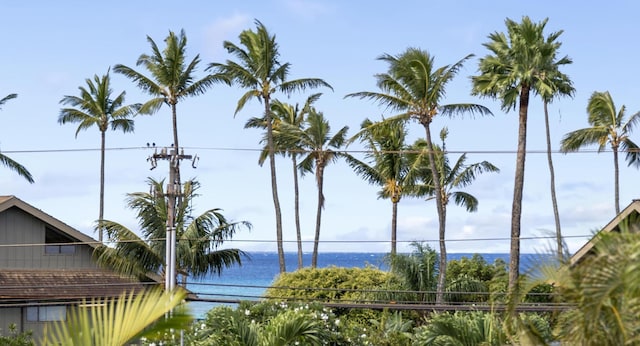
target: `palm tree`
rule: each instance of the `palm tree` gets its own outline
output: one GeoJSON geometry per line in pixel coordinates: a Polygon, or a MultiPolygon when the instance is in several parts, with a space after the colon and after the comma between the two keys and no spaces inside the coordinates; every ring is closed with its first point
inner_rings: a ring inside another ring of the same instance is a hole
{"type": "MultiPolygon", "coordinates": [[[[30,172],[23,166],[0,152],[0,164],[1,164],[14,171],[24,178],[30,183],[35,182],[30,172]]],[[[9,94],[0,100],[0,107],[6,103],[7,101],[12,99],[17,98],[17,94],[9,94]]]]}
{"type": "Polygon", "coordinates": [[[238,61],[227,60],[225,64],[219,63],[212,63],[207,67],[234,84],[248,90],[238,101],[235,114],[242,110],[247,102],[255,98],[264,103],[264,116],[266,120],[268,154],[269,158],[272,193],[275,212],[276,226],[276,237],[279,260],[280,272],[285,272],[286,268],[284,256],[281,211],[277,188],[275,160],[275,147],[273,141],[273,128],[271,108],[272,95],[277,92],[281,92],[288,96],[293,92],[323,86],[332,89],[330,85],[321,79],[311,78],[287,80],[290,68],[290,63],[280,63],[278,46],[275,40],[275,35],[271,35],[266,28],[260,21],[256,20],[256,31],[246,30],[239,35],[240,42],[243,48],[229,41],[224,41],[223,46],[229,53],[235,57],[238,61]]]}
{"type": "Polygon", "coordinates": [[[526,149],[527,121],[530,92],[544,93],[542,89],[545,85],[545,75],[548,71],[549,63],[555,59],[555,55],[561,44],[556,41],[562,32],[555,32],[545,38],[543,32],[548,19],[535,24],[526,15],[520,23],[506,18],[507,33],[495,32],[489,35],[490,42],[482,44],[492,53],[480,59],[479,66],[480,74],[472,77],[472,94],[501,100],[501,108],[506,111],[514,110],[519,101],[518,111],[519,117],[518,140],[511,223],[511,234],[509,276],[509,287],[510,293],[515,293],[518,284],[520,255],[520,241],[522,206],[526,149]]]}
{"type": "Polygon", "coordinates": [[[439,265],[438,258],[435,251],[425,244],[417,242],[413,242],[409,245],[414,249],[410,254],[401,254],[389,255],[385,259],[390,269],[390,272],[399,277],[405,290],[411,291],[406,298],[398,296],[396,300],[401,301],[406,301],[433,302],[433,292],[437,285],[438,280],[437,275],[439,265]]]}
{"type": "MultiPolygon", "coordinates": [[[[638,225],[638,213],[622,221],[618,232],[599,233],[594,248],[581,262],[574,264],[567,260],[559,264],[542,266],[540,279],[544,282],[553,282],[556,302],[573,307],[558,315],[556,329],[559,341],[568,345],[636,345],[640,336],[640,323],[637,317],[640,312],[640,306],[637,302],[640,298],[640,271],[636,270],[637,266],[637,259],[640,254],[640,235],[637,231],[638,225]]],[[[529,286],[539,283],[534,281],[529,286]]]]}
{"type": "MultiPolygon", "coordinates": [[[[123,274],[138,276],[150,273],[165,274],[166,265],[164,256],[166,243],[164,237],[168,208],[163,189],[164,181],[149,179],[150,193],[142,192],[129,194],[127,200],[128,207],[136,211],[140,229],[139,235],[135,232],[116,222],[103,220],[100,226],[106,230],[110,241],[116,242],[114,247],[101,246],[96,249],[95,255],[99,264],[109,267],[123,274]]],[[[236,264],[241,264],[241,257],[247,255],[240,250],[231,248],[220,249],[224,241],[232,238],[234,234],[244,228],[251,229],[249,222],[229,222],[218,208],[208,210],[196,217],[192,216],[193,209],[191,205],[200,183],[194,181],[185,181],[184,186],[184,203],[180,204],[176,211],[176,240],[177,272],[183,275],[182,284],[186,284],[186,276],[197,278],[213,273],[220,274],[224,268],[228,268],[236,264]]]]}
{"type": "MultiPolygon", "coordinates": [[[[196,80],[194,75],[200,62],[198,54],[187,64],[186,53],[187,38],[183,29],[179,35],[171,31],[165,40],[166,46],[162,52],[151,37],[147,36],[147,40],[151,46],[152,54],[141,54],[138,59],[136,65],[145,67],[152,77],[148,77],[128,66],[120,64],[114,65],[114,71],[123,75],[135,82],[139,88],[153,97],[143,105],[142,111],[150,113],[156,112],[163,104],[167,104],[171,110],[174,150],[179,150],[179,145],[177,119],[177,103],[186,98],[201,95],[214,84],[228,81],[219,75],[207,75],[201,79],[196,80]]],[[[176,160],[175,169],[176,181],[180,184],[179,160],[176,160]]]]}
{"type": "Polygon", "coordinates": [[[383,126],[376,126],[370,119],[365,119],[360,126],[362,130],[349,141],[359,139],[365,146],[367,153],[365,157],[371,164],[362,161],[350,156],[347,161],[357,174],[361,176],[371,184],[379,185],[381,189],[378,193],[378,198],[390,198],[392,205],[391,234],[391,255],[396,254],[397,234],[397,221],[398,205],[404,193],[404,189],[409,183],[407,178],[408,168],[406,156],[401,153],[406,148],[405,139],[407,134],[406,125],[402,122],[388,122],[383,126]]]}
{"type": "MultiPolygon", "coordinates": [[[[362,99],[369,99],[401,113],[388,119],[389,121],[414,119],[424,127],[428,146],[432,173],[435,186],[440,239],[444,239],[445,231],[445,216],[440,193],[440,180],[435,164],[430,128],[431,123],[437,114],[452,116],[467,113],[492,114],[487,108],[480,105],[467,103],[463,104],[441,104],[445,91],[446,84],[453,79],[466,60],[470,59],[474,55],[469,55],[452,65],[448,65],[438,68],[434,67],[434,59],[428,52],[415,48],[409,48],[397,57],[385,54],[377,58],[389,64],[388,72],[376,75],[377,83],[382,92],[359,92],[346,95],[346,97],[358,97],[362,99]]],[[[438,283],[438,302],[442,301],[445,284],[444,277],[438,283]]],[[[441,262],[441,270],[446,273],[446,257],[441,262]]],[[[440,241],[440,248],[444,248],[444,241],[440,241]]]]}
{"type": "Polygon", "coordinates": [[[557,243],[556,250],[556,254],[559,259],[563,257],[563,244],[560,219],[555,187],[555,176],[552,157],[551,140],[548,108],[548,104],[552,102],[555,97],[562,96],[568,96],[573,97],[575,90],[569,77],[563,73],[559,71],[560,67],[566,65],[571,64],[572,60],[566,56],[556,60],[557,49],[561,46],[556,41],[543,47],[556,52],[542,54],[548,59],[546,67],[539,69],[543,72],[539,73],[542,77],[537,80],[536,91],[543,99],[544,116],[548,164],[550,175],[550,190],[556,230],[556,239],[557,243]]]}
{"type": "MultiPolygon", "coordinates": [[[[445,126],[440,133],[443,148],[433,147],[435,151],[435,165],[438,171],[440,194],[436,193],[436,184],[433,184],[432,175],[429,171],[431,166],[428,153],[430,152],[428,144],[423,140],[417,140],[409,152],[416,152],[409,155],[409,164],[411,168],[409,175],[410,180],[417,180],[414,175],[420,176],[422,183],[415,182],[407,193],[413,196],[422,197],[428,196],[427,200],[440,197],[443,210],[445,223],[448,203],[452,199],[456,205],[464,207],[469,212],[477,212],[478,202],[476,197],[459,189],[467,187],[481,174],[487,172],[499,172],[499,169],[488,161],[484,161],[466,165],[466,153],[461,155],[453,166],[450,165],[445,146],[445,140],[448,134],[448,130],[445,126]]],[[[440,239],[440,261],[446,260],[447,256],[445,239],[440,239]]],[[[439,270],[439,280],[446,279],[444,270],[439,270]]]]}
{"type": "Polygon", "coordinates": [[[610,94],[607,90],[606,92],[594,92],[589,99],[587,110],[588,116],[588,121],[591,127],[573,131],[565,135],[561,142],[561,151],[565,152],[571,152],[576,151],[582,147],[594,144],[599,144],[598,152],[604,151],[608,142],[613,152],[614,172],[615,210],[618,215],[620,212],[619,199],[619,174],[618,155],[619,151],[627,152],[626,159],[630,165],[640,166],[640,151],[637,144],[630,139],[629,135],[633,129],[640,121],[640,112],[637,112],[629,117],[625,123],[626,109],[624,105],[618,110],[617,110],[610,94]]]}
{"type": "Polygon", "coordinates": [[[319,112],[314,108],[311,108],[306,119],[306,127],[302,130],[294,126],[290,126],[287,124],[281,124],[281,129],[274,134],[276,141],[291,141],[298,142],[301,148],[305,150],[307,154],[300,162],[298,166],[302,175],[309,172],[314,172],[316,180],[318,197],[314,242],[314,247],[312,255],[312,268],[317,268],[318,249],[321,225],[322,210],[324,207],[324,196],[323,192],[324,176],[324,172],[327,166],[331,163],[342,157],[348,157],[348,154],[337,151],[345,144],[348,126],[343,127],[332,136],[329,122],[324,118],[323,113],[319,112]]]}
{"type": "MultiPolygon", "coordinates": [[[[308,112],[311,106],[322,94],[318,93],[308,97],[302,109],[297,103],[295,107],[275,99],[271,106],[271,111],[273,119],[273,130],[278,132],[280,123],[284,123],[296,127],[301,128],[305,120],[305,116],[308,112]]],[[[301,233],[299,203],[299,186],[298,179],[297,158],[301,151],[299,147],[299,143],[288,141],[288,143],[275,143],[277,151],[285,155],[289,155],[292,160],[294,187],[294,206],[296,233],[297,249],[298,269],[303,268],[303,254],[301,233]]],[[[257,128],[266,129],[267,122],[264,116],[251,118],[245,123],[245,128],[257,128]]],[[[268,157],[269,150],[266,145],[259,158],[259,163],[261,166],[268,157]]],[[[267,142],[266,134],[261,142],[267,142]]]]}
{"type": "Polygon", "coordinates": [[[277,315],[264,324],[250,323],[247,319],[239,320],[233,320],[232,323],[237,339],[241,345],[254,346],[276,346],[297,345],[301,344],[308,345],[324,345],[325,341],[328,336],[321,320],[311,318],[291,310],[288,310],[277,315]]]}
{"type": "Polygon", "coordinates": [[[94,300],[89,302],[88,307],[75,307],[69,313],[66,321],[59,321],[54,323],[45,330],[45,334],[42,345],[61,345],[65,346],[82,345],[110,345],[115,346],[126,345],[139,338],[169,331],[171,329],[187,329],[192,319],[183,304],[188,292],[182,289],[172,292],[164,292],[159,289],[153,289],[139,294],[123,292],[119,297],[103,300],[94,300]]]}
{"type": "Polygon", "coordinates": [[[418,327],[416,344],[437,346],[446,345],[469,345],[500,346],[508,344],[508,338],[502,329],[501,322],[495,313],[489,313],[478,311],[466,312],[468,311],[457,311],[454,313],[445,312],[432,314],[424,326],[418,327]]]}
{"type": "MultiPolygon", "coordinates": [[[[140,104],[124,105],[126,92],[122,92],[112,99],[112,92],[109,71],[101,77],[94,75],[93,79],[86,78],[86,87],[79,87],[80,96],[64,96],[60,103],[72,107],[61,109],[58,120],[59,124],[74,123],[79,123],[75,134],[77,138],[79,132],[95,126],[99,130],[101,138],[100,155],[100,183],[99,220],[104,219],[104,190],[105,168],[106,132],[110,127],[113,131],[120,130],[125,133],[134,131],[134,121],[130,118],[138,112],[141,106],[140,104]]],[[[103,242],[103,231],[99,228],[99,241],[103,242]]]]}

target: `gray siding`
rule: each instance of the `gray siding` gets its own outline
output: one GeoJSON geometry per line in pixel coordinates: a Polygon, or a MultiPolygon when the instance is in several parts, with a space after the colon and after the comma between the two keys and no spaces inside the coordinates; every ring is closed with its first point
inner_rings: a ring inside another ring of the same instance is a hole
{"type": "Polygon", "coordinates": [[[14,323],[17,327],[17,332],[23,332],[21,321],[21,308],[17,307],[15,308],[0,308],[0,335],[9,335],[9,325],[14,323]]]}
{"type": "MultiPolygon", "coordinates": [[[[14,308],[0,308],[0,335],[9,336],[9,325],[13,323],[17,326],[17,332],[20,333],[30,331],[32,332],[32,338],[36,345],[39,345],[44,336],[45,325],[55,322],[31,322],[27,321],[26,312],[26,307],[18,307],[14,308]]],[[[65,307],[69,315],[69,306],[65,307]]]]}
{"type": "Polygon", "coordinates": [[[47,254],[44,247],[45,239],[45,223],[29,214],[17,208],[11,208],[0,213],[0,244],[4,245],[8,244],[12,246],[2,247],[0,254],[0,268],[13,269],[64,269],[93,268],[97,267],[92,260],[93,248],[88,245],[76,245],[75,254],[47,254]]]}

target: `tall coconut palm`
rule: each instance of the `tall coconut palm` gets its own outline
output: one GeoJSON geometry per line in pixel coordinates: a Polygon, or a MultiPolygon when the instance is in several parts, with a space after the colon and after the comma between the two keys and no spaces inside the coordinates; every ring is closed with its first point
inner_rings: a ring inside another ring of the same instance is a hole
{"type": "Polygon", "coordinates": [[[555,174],[553,165],[549,119],[548,104],[552,102],[556,97],[565,96],[573,97],[575,90],[572,82],[566,74],[560,72],[560,68],[565,65],[573,63],[567,55],[557,60],[556,54],[560,46],[559,42],[550,42],[552,43],[543,45],[543,48],[554,52],[542,54],[549,59],[545,67],[541,68],[539,74],[541,78],[537,79],[535,90],[541,97],[543,101],[547,154],[547,158],[550,176],[550,191],[556,231],[556,254],[559,259],[563,257],[563,243],[558,205],[556,196],[555,181],[555,174]]]}
{"type": "MultiPolygon", "coordinates": [[[[30,183],[35,182],[30,172],[23,166],[17,162],[10,158],[0,152],[0,164],[1,164],[14,171],[24,178],[30,183]]],[[[0,100],[0,108],[9,100],[16,98],[18,94],[9,94],[0,100]]]]}
{"type": "Polygon", "coordinates": [[[321,224],[322,209],[324,208],[324,196],[323,189],[325,168],[331,163],[340,158],[348,157],[349,155],[338,150],[342,148],[346,141],[348,126],[344,126],[331,136],[331,128],[328,121],[324,118],[323,113],[319,112],[315,109],[311,107],[306,120],[306,127],[302,130],[296,127],[283,124],[275,135],[278,141],[282,140],[286,142],[288,138],[299,143],[301,148],[305,149],[306,155],[301,160],[298,166],[302,175],[314,171],[317,187],[317,206],[314,243],[311,266],[313,268],[317,267],[318,250],[321,224]]]}
{"type": "Polygon", "coordinates": [[[169,174],[170,186],[167,190],[169,215],[166,231],[166,242],[170,244],[167,248],[166,256],[171,274],[167,278],[166,284],[169,289],[175,275],[175,250],[174,246],[176,241],[174,212],[182,202],[180,164],[181,160],[188,157],[183,155],[179,142],[177,119],[177,103],[186,98],[201,95],[215,83],[228,82],[225,78],[215,75],[208,75],[196,80],[195,73],[201,60],[197,54],[189,63],[186,57],[187,38],[185,33],[183,29],[178,36],[172,30],[165,39],[166,47],[161,51],[153,39],[147,35],[147,41],[151,44],[152,55],[141,54],[138,59],[136,65],[144,67],[151,74],[151,78],[127,66],[119,64],[114,67],[114,71],[123,75],[135,82],[140,89],[153,97],[142,106],[143,111],[151,113],[156,112],[163,104],[167,104],[171,110],[173,140],[172,147],[167,155],[161,157],[169,160],[169,174]]]}
{"type": "MultiPolygon", "coordinates": [[[[114,130],[120,130],[125,133],[134,131],[134,122],[131,118],[140,110],[141,104],[124,105],[126,92],[122,92],[113,99],[112,95],[111,82],[109,72],[100,77],[94,74],[93,79],[86,78],[86,87],[82,86],[78,88],[80,92],[80,96],[64,96],[60,103],[71,107],[61,109],[58,120],[59,124],[77,123],[78,125],[75,135],[77,137],[80,131],[96,126],[100,134],[100,173],[99,220],[104,219],[104,196],[106,131],[110,128],[114,130]]],[[[98,228],[99,242],[103,242],[103,231],[98,228]]]]}
{"type": "Polygon", "coordinates": [[[126,292],[115,298],[86,302],[86,307],[75,306],[69,313],[66,321],[59,321],[47,326],[41,345],[60,345],[64,346],[85,345],[107,345],[116,346],[127,345],[131,342],[142,337],[151,337],[164,334],[172,329],[187,329],[192,319],[184,304],[188,291],[181,289],[171,292],[164,292],[158,289],[153,289],[137,294],[126,292]]]}
{"type": "Polygon", "coordinates": [[[618,157],[619,151],[626,152],[626,159],[629,165],[640,166],[640,151],[637,144],[632,141],[629,136],[634,127],[640,123],[640,112],[635,113],[625,120],[626,108],[623,104],[618,111],[610,94],[606,92],[594,92],[590,97],[587,108],[589,127],[573,131],[565,135],[561,142],[561,151],[566,152],[576,151],[582,147],[594,144],[598,145],[598,152],[604,151],[608,142],[613,152],[614,172],[615,209],[616,214],[620,214],[619,195],[619,166],[618,157]]]}
{"type": "Polygon", "coordinates": [[[379,185],[381,189],[378,194],[378,198],[387,198],[391,200],[392,206],[391,231],[391,255],[397,254],[397,225],[398,205],[404,193],[404,189],[409,183],[407,178],[408,168],[406,156],[401,153],[406,148],[405,139],[407,134],[406,125],[402,122],[388,122],[383,126],[376,126],[370,119],[365,119],[361,125],[361,130],[351,141],[358,139],[363,143],[367,152],[365,159],[370,162],[364,162],[353,157],[348,157],[347,161],[357,174],[361,176],[371,184],[379,185]]]}
{"type": "Polygon", "coordinates": [[[281,210],[277,189],[277,185],[275,161],[275,147],[273,141],[273,128],[271,108],[271,98],[278,91],[288,96],[295,91],[324,86],[331,89],[330,85],[321,79],[311,78],[288,80],[289,71],[291,67],[290,63],[281,63],[277,44],[275,38],[260,21],[256,20],[256,31],[246,30],[239,35],[240,43],[244,48],[228,41],[224,41],[223,46],[237,61],[227,60],[225,64],[219,63],[211,63],[207,68],[230,81],[230,82],[248,90],[238,101],[235,114],[242,110],[247,102],[256,98],[264,104],[264,116],[266,120],[268,156],[269,158],[272,194],[275,212],[277,249],[279,257],[280,272],[286,272],[286,266],[284,257],[281,210]]]}
{"type": "MultiPolygon", "coordinates": [[[[452,199],[456,205],[464,207],[469,212],[477,212],[478,202],[476,197],[459,189],[467,187],[481,174],[487,172],[499,172],[499,169],[488,161],[484,161],[466,165],[466,153],[461,155],[452,167],[445,149],[445,140],[448,134],[447,128],[443,128],[439,134],[442,141],[442,149],[434,145],[435,155],[435,164],[440,180],[439,184],[440,194],[436,193],[436,184],[433,183],[430,171],[431,164],[429,160],[429,145],[423,140],[417,140],[410,150],[409,161],[410,171],[408,175],[411,181],[415,181],[408,193],[413,196],[420,197],[427,197],[428,200],[440,197],[444,216],[444,220],[446,224],[447,206],[452,199]]],[[[441,238],[440,255],[441,262],[447,256],[446,243],[441,238]]],[[[440,270],[438,280],[446,279],[444,271],[440,270]]]]}
{"type": "MultiPolygon", "coordinates": [[[[377,58],[389,64],[388,72],[376,75],[377,83],[382,92],[359,92],[346,95],[346,97],[358,97],[362,99],[370,99],[393,110],[401,113],[393,117],[388,118],[388,121],[401,120],[415,120],[424,127],[429,148],[430,161],[432,165],[431,170],[436,191],[436,202],[439,226],[440,248],[444,249],[445,227],[444,211],[441,201],[438,171],[435,164],[430,126],[437,114],[448,116],[460,115],[465,113],[492,114],[486,107],[480,105],[467,103],[461,104],[441,104],[447,83],[451,81],[462,67],[464,62],[474,55],[469,55],[452,65],[446,65],[438,68],[434,66],[434,58],[426,51],[415,48],[409,48],[398,56],[385,54],[377,58]]],[[[442,301],[445,285],[444,276],[438,283],[438,302],[442,301]]],[[[441,271],[446,273],[446,260],[441,253],[441,271]]]]}
{"type": "MultiPolygon", "coordinates": [[[[303,253],[300,221],[299,198],[299,190],[297,160],[298,156],[302,150],[296,141],[287,141],[287,143],[275,143],[276,150],[284,155],[289,155],[292,160],[294,187],[294,206],[296,233],[297,249],[298,269],[303,268],[303,253]]],[[[305,116],[314,102],[322,95],[318,93],[308,97],[304,105],[300,108],[297,103],[295,106],[276,100],[271,104],[271,109],[273,120],[273,130],[278,131],[280,122],[296,127],[301,128],[305,120],[305,116]]],[[[257,128],[266,129],[267,125],[266,117],[251,117],[245,125],[245,128],[257,128]]],[[[261,166],[268,157],[269,150],[266,145],[259,158],[259,163],[261,166]]],[[[261,142],[267,142],[266,134],[261,142]]]]}
{"type": "MultiPolygon", "coordinates": [[[[185,33],[182,29],[177,36],[172,30],[164,40],[166,47],[161,51],[153,39],[147,35],[147,40],[151,46],[151,54],[141,54],[136,63],[137,67],[141,65],[152,75],[149,77],[125,65],[120,64],[114,65],[114,71],[123,75],[135,82],[139,88],[153,97],[143,105],[142,111],[151,113],[156,112],[164,103],[170,107],[173,133],[173,146],[177,151],[180,147],[178,134],[177,115],[177,104],[185,98],[197,96],[206,92],[212,85],[222,82],[227,83],[226,79],[220,76],[210,74],[200,79],[196,79],[195,75],[200,59],[198,54],[188,63],[186,54],[187,38],[185,33]]],[[[179,159],[175,164],[176,181],[180,183],[179,159]]]]}
{"type": "Polygon", "coordinates": [[[561,44],[557,40],[562,32],[555,32],[545,38],[544,31],[548,18],[536,24],[525,16],[520,23],[506,18],[507,34],[500,32],[495,32],[489,35],[490,42],[483,44],[491,53],[479,60],[479,75],[472,77],[472,94],[501,100],[501,108],[505,111],[515,110],[517,103],[519,116],[518,139],[511,222],[511,235],[509,273],[509,289],[511,293],[516,293],[518,283],[520,256],[520,241],[522,206],[526,149],[527,122],[529,101],[531,92],[540,92],[541,84],[545,77],[545,69],[554,58],[557,51],[561,44]]]}
{"type": "MultiPolygon", "coordinates": [[[[167,216],[167,202],[163,189],[164,181],[149,179],[150,191],[129,194],[127,200],[128,207],[136,212],[140,228],[140,232],[135,232],[114,221],[103,220],[100,226],[106,230],[110,241],[115,242],[115,246],[102,246],[97,248],[95,255],[99,264],[107,266],[123,274],[140,276],[148,273],[165,274],[166,264],[164,256],[166,243],[164,239],[167,216]]],[[[183,277],[182,283],[185,284],[187,276],[198,278],[213,273],[220,274],[224,268],[228,268],[236,264],[241,264],[241,258],[246,255],[241,250],[230,248],[221,249],[224,241],[232,238],[235,233],[243,229],[251,229],[249,222],[229,222],[218,208],[207,210],[198,216],[192,216],[193,209],[191,205],[200,183],[194,181],[185,181],[184,186],[184,201],[176,211],[176,237],[177,241],[176,252],[177,264],[176,269],[183,277]]]]}

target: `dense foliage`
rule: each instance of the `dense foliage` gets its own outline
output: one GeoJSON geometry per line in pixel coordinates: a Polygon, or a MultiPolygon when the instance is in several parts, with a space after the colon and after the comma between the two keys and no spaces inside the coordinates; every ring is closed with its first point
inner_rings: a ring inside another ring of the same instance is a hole
{"type": "Polygon", "coordinates": [[[306,268],[293,272],[280,274],[273,284],[265,293],[265,297],[270,299],[333,302],[366,302],[371,301],[375,290],[385,286],[391,278],[389,273],[372,267],[360,268],[347,268],[334,266],[320,269],[306,268]]]}
{"type": "Polygon", "coordinates": [[[8,327],[8,331],[7,335],[0,335],[0,345],[11,346],[31,346],[35,345],[33,340],[31,331],[22,332],[18,332],[16,324],[10,324],[8,327]]]}

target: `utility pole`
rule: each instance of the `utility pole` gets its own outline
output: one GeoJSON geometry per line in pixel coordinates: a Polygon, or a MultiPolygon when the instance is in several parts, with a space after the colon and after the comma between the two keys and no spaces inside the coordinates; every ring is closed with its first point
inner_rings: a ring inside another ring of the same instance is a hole
{"type": "Polygon", "coordinates": [[[169,182],[167,183],[166,192],[163,197],[167,198],[167,204],[168,208],[167,213],[165,246],[166,250],[165,255],[165,291],[171,291],[175,288],[176,280],[176,231],[175,222],[176,210],[181,206],[182,196],[181,184],[177,177],[179,177],[179,169],[180,161],[184,159],[192,160],[192,167],[196,168],[197,156],[185,155],[183,149],[178,152],[178,148],[172,146],[161,148],[160,153],[156,152],[146,160],[151,162],[151,170],[157,167],[157,160],[169,160],[169,182]]]}

